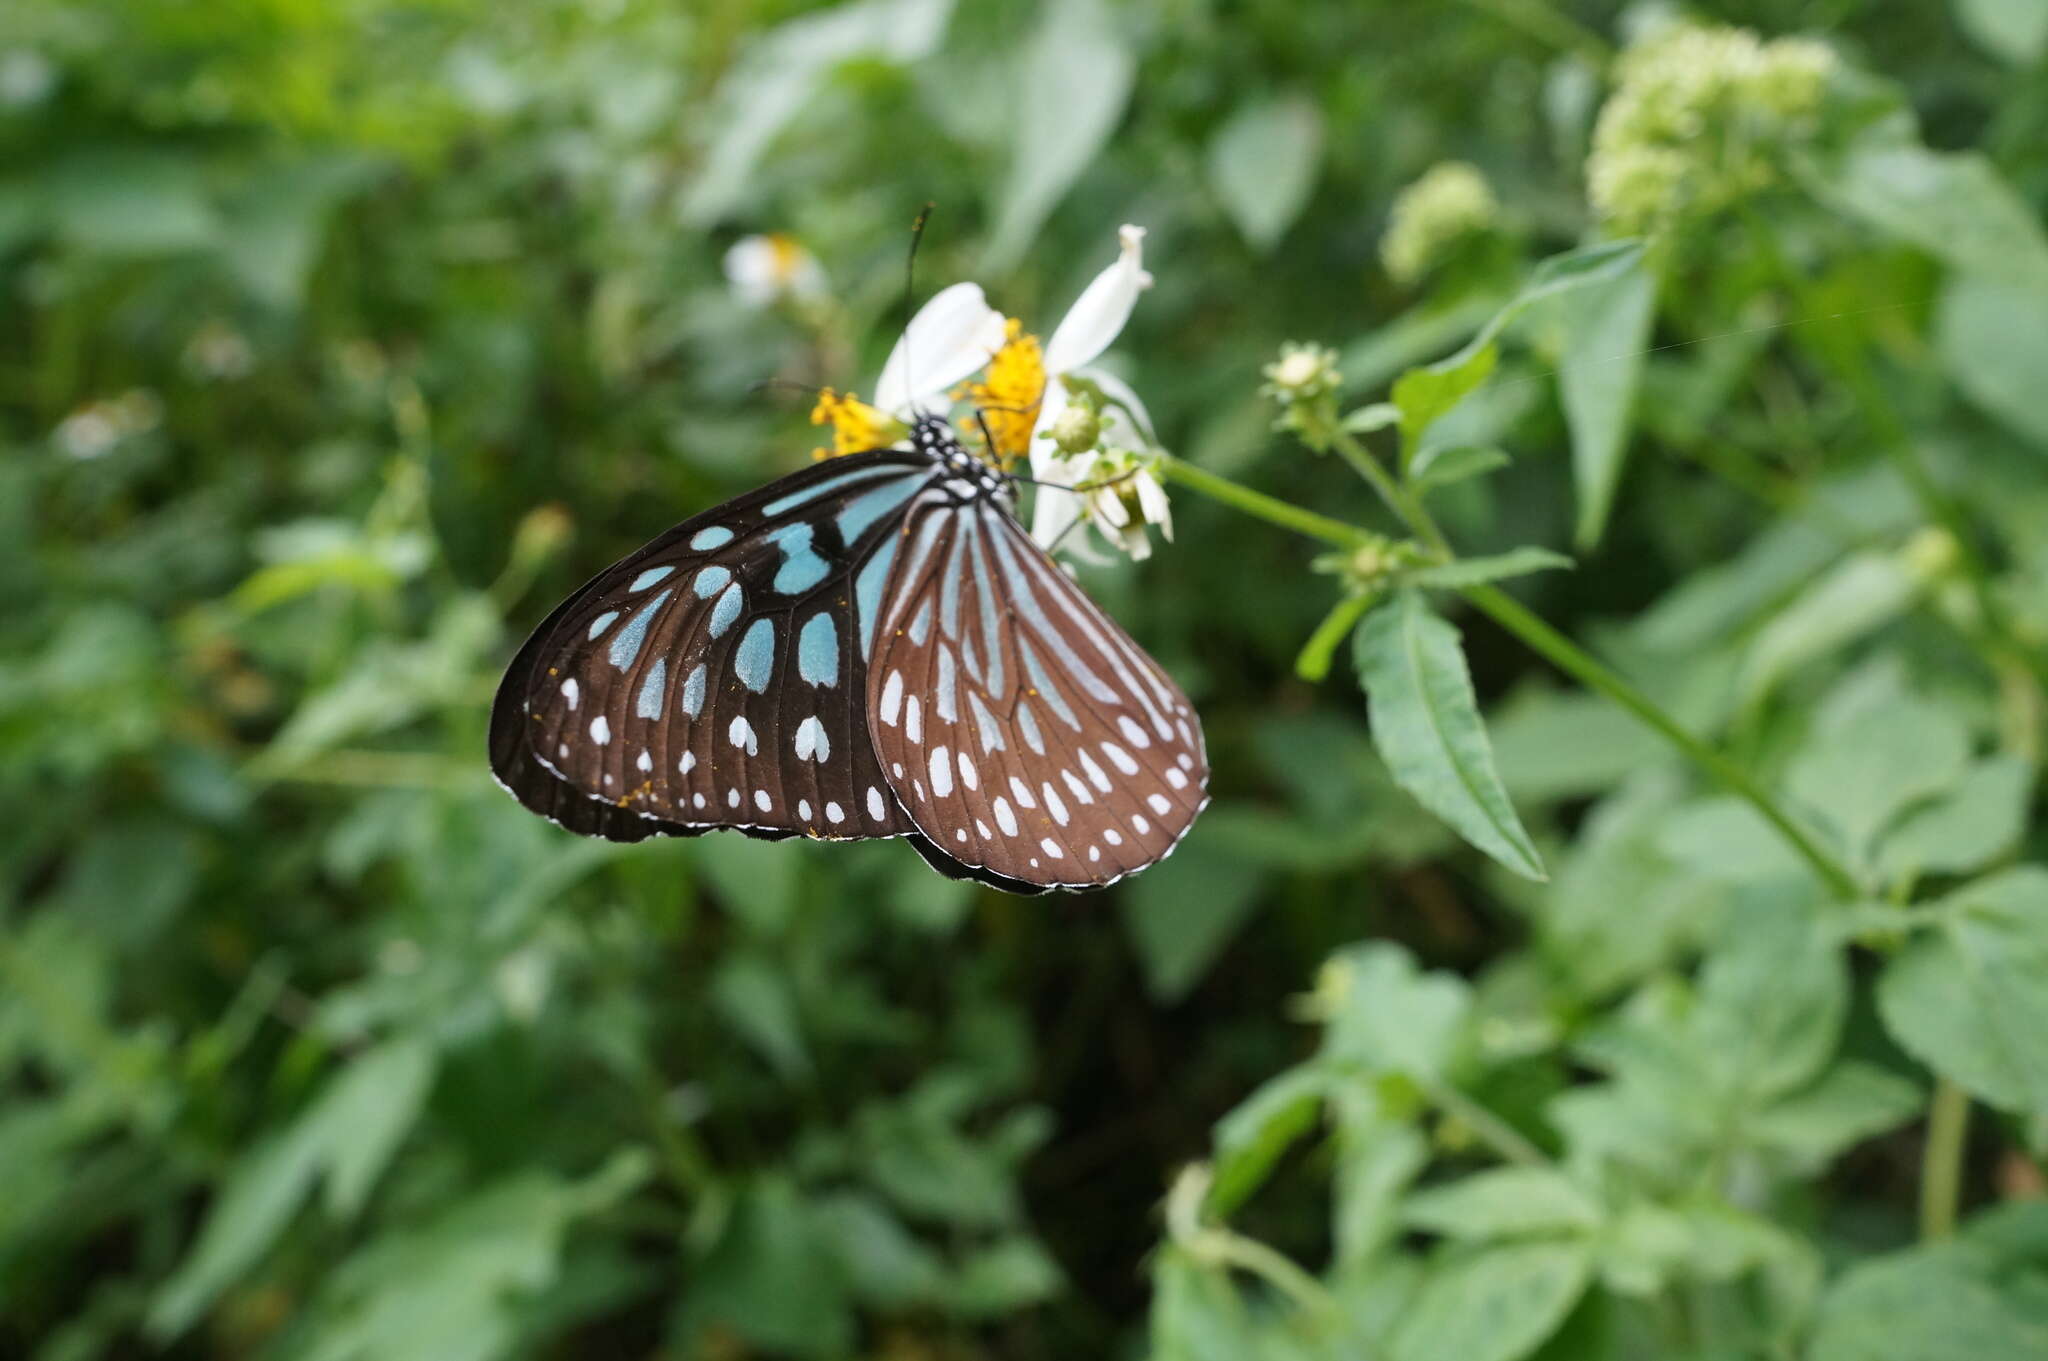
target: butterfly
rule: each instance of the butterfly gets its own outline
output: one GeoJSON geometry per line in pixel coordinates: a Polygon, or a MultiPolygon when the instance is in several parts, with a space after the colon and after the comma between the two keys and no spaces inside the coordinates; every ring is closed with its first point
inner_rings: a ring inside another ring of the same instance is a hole
{"type": "Polygon", "coordinates": [[[1208,769],[1200,724],[1182,690],[1041,549],[1016,518],[1015,481],[963,447],[943,417],[923,411],[912,420],[908,446],[830,458],[681,523],[586,583],[548,616],[514,657],[494,700],[488,745],[495,779],[527,808],[576,833],[621,841],[731,829],[762,838],[904,839],[939,872],[1022,894],[1098,888],[1159,861],[1175,847],[1207,802],[1208,769]]]}

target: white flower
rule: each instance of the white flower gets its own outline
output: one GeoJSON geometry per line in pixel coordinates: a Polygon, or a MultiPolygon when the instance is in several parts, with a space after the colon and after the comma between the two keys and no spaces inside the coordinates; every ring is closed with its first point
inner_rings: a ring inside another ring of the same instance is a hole
{"type": "MultiPolygon", "coordinates": [[[[1153,446],[1149,415],[1133,390],[1114,376],[1089,367],[1122,332],[1140,293],[1154,282],[1142,263],[1143,228],[1127,224],[1119,230],[1120,256],[1088,285],[1054,330],[1044,349],[1045,386],[1030,445],[1032,473],[1037,480],[1072,487],[1088,480],[1086,455],[1063,451],[1049,436],[1070,405],[1068,376],[1083,378],[1109,399],[1101,411],[1101,450],[1140,450],[1153,446]]],[[[1060,542],[1083,511],[1079,497],[1042,490],[1034,505],[1032,533],[1042,545],[1060,542]]],[[[1127,546],[1128,541],[1112,533],[1111,539],[1127,546]]],[[[1163,505],[1164,490],[1158,490],[1157,500],[1163,505]]]]}
{"type": "Polygon", "coordinates": [[[1063,501],[1079,503],[1075,514],[1083,516],[1101,535],[1136,561],[1148,558],[1152,550],[1146,526],[1156,524],[1170,542],[1173,536],[1170,506],[1164,487],[1158,479],[1147,456],[1129,449],[1109,448],[1065,460],[1062,468],[1076,476],[1077,494],[1050,493],[1063,501]]]}
{"type": "Polygon", "coordinates": [[[899,419],[909,419],[918,409],[927,409],[953,386],[986,366],[1005,341],[1006,319],[988,304],[980,285],[964,281],[939,291],[919,309],[890,353],[875,388],[875,406],[899,419]]]}
{"type": "Polygon", "coordinates": [[[765,307],[786,298],[805,302],[824,296],[829,283],[816,257],[798,241],[788,234],[778,232],[745,236],[731,246],[724,257],[723,269],[737,299],[749,307],[765,307]]]}

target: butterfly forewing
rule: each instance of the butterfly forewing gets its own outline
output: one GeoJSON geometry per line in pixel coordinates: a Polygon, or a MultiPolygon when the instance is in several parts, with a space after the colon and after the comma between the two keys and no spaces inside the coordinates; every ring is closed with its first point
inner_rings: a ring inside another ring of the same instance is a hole
{"type": "Polygon", "coordinates": [[[731,826],[763,837],[801,833],[830,838],[906,835],[914,829],[880,774],[865,718],[867,665],[905,513],[937,473],[927,457],[879,453],[832,460],[687,521],[589,582],[533,635],[506,677],[493,718],[493,766],[501,781],[528,806],[576,831],[623,840],[731,826]]]}
{"type": "Polygon", "coordinates": [[[1206,802],[1207,765],[1197,720],[1181,691],[1030,539],[1016,520],[989,499],[955,500],[936,487],[915,501],[905,521],[867,677],[868,721],[886,778],[915,823],[940,852],[992,882],[1015,881],[1037,888],[1100,886],[1155,862],[1172,849],[1206,802]]]}

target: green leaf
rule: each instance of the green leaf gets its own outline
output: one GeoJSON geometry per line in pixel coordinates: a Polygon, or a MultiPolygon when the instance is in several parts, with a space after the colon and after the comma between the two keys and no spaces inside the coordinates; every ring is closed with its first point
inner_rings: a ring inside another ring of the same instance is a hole
{"type": "Polygon", "coordinates": [[[1240,108],[1213,137],[1208,148],[1207,167],[1210,182],[1231,217],[1248,241],[1261,252],[1270,251],[1298,216],[1313,189],[1320,166],[1323,142],[1323,121],[1316,103],[1297,94],[1262,100],[1240,108]]]}
{"type": "Polygon", "coordinates": [[[2030,1358],[2048,1355],[2048,1325],[2037,1302],[2042,1288],[2038,1267],[2027,1281],[2008,1283],[2009,1268],[1992,1253],[1966,1241],[1918,1248],[1861,1263],[1848,1270],[1830,1290],[1821,1306],[1809,1354],[1810,1361],[1986,1361],[1990,1358],[2030,1358]]]}
{"type": "Polygon", "coordinates": [[[1508,455],[1497,447],[1485,445],[1464,445],[1440,446],[1425,444],[1416,457],[1408,473],[1409,483],[1420,492],[1456,484],[1507,466],[1510,461],[1508,455]]]}
{"type": "Polygon", "coordinates": [[[841,1191],[819,1199],[815,1205],[816,1228],[832,1245],[832,1256],[842,1270],[852,1294],[865,1303],[892,1311],[933,1302],[941,1297],[944,1271],[937,1254],[908,1231],[879,1199],[863,1192],[841,1191]]]}
{"type": "Polygon", "coordinates": [[[2048,407],[2040,399],[2040,375],[2048,370],[2048,287],[2018,288],[2003,274],[1962,270],[1947,280],[1938,298],[1934,327],[1935,348],[1960,389],[1981,407],[2022,436],[2048,449],[2048,407]]]}
{"type": "Polygon", "coordinates": [[[1877,859],[1884,872],[1894,879],[1909,875],[1966,873],[1979,870],[2013,849],[2023,836],[2035,780],[2032,764],[2017,755],[1998,755],[1976,762],[1945,795],[1905,815],[1879,845],[1877,859]]]}
{"type": "Polygon", "coordinates": [[[763,936],[776,936],[786,929],[796,909],[801,885],[802,857],[790,855],[787,847],[736,836],[713,836],[694,843],[690,851],[698,867],[716,891],[723,906],[750,929],[763,936]]]}
{"type": "Polygon", "coordinates": [[[1319,980],[1316,998],[1330,1006],[1321,1053],[1340,1064],[1356,1064],[1375,1072],[1398,1072],[1424,1084],[1443,1081],[1465,1039],[1471,1004],[1469,984],[1449,973],[1422,973],[1406,950],[1394,945],[1374,944],[1350,948],[1331,959],[1319,980]]]}
{"type": "Polygon", "coordinates": [[[784,974],[760,954],[746,953],[727,959],[711,982],[711,1001],[726,1021],[785,1079],[794,1080],[809,1076],[812,1065],[795,999],[784,974]]]}
{"type": "Polygon", "coordinates": [[[1485,381],[1494,369],[1499,351],[1490,343],[1469,347],[1438,363],[1407,370],[1394,380],[1391,397],[1399,412],[1404,474],[1410,470],[1421,448],[1421,440],[1427,429],[1485,381]]]}
{"type": "Polygon", "coordinates": [[[1022,55],[1022,95],[1035,111],[1034,117],[1014,119],[1016,136],[1009,173],[997,197],[988,260],[991,269],[1007,270],[1021,257],[1047,215],[1097,155],[1121,119],[1133,85],[1136,63],[1102,0],[1054,0],[1022,55]]]}
{"type": "Polygon", "coordinates": [[[1516,1361],[1532,1352],[1558,1327],[1584,1290],[1590,1275],[1590,1252],[1582,1242],[1562,1241],[1507,1244],[1449,1252],[1435,1261],[1393,1336],[1389,1350],[1396,1361],[1516,1361]]]}
{"type": "Polygon", "coordinates": [[[1745,703],[1761,702],[1784,676],[1811,661],[1833,652],[1901,615],[1919,593],[1919,583],[1893,555],[1863,551],[1843,559],[1798,594],[1760,630],[1748,651],[1740,684],[1745,703]]]}
{"type": "Polygon", "coordinates": [[[1065,1282],[1057,1264],[1033,1238],[1014,1234],[969,1254],[945,1289],[949,1311],[967,1319],[992,1319],[1039,1304],[1057,1295],[1065,1282]]]}
{"type": "Polygon", "coordinates": [[[1546,307],[1562,334],[1557,375],[1560,398],[1570,433],[1578,509],[1574,538],[1581,550],[1593,548],[1602,537],[1626,459],[1631,411],[1642,371],[1654,310],[1656,282],[1637,256],[1635,267],[1558,294],[1546,307]]]}
{"type": "Polygon", "coordinates": [[[1354,655],[1366,693],[1374,741],[1396,782],[1475,846],[1511,870],[1538,881],[1546,878],[1541,860],[1500,784],[1455,627],[1432,613],[1417,592],[1405,591],[1368,616],[1355,635],[1354,655]]]}
{"type": "Polygon", "coordinates": [[[1400,409],[1391,402],[1375,402],[1357,408],[1343,416],[1341,423],[1344,429],[1356,433],[1370,433],[1399,424],[1400,409]]]}
{"type": "Polygon", "coordinates": [[[1787,1097],[1758,1115],[1748,1128],[1755,1142],[1790,1159],[1803,1175],[1815,1175],[1849,1147],[1901,1125],[1918,1115],[1923,1105],[1923,1094],[1913,1082],[1869,1063],[1849,1059],[1834,1066],[1812,1085],[1787,1097]]]}
{"type": "Polygon", "coordinates": [[[196,1322],[225,1288],[244,1277],[288,1226],[318,1177],[326,1176],[326,1208],[337,1217],[353,1216],[360,1208],[374,1180],[417,1119],[432,1080],[433,1053],[423,1042],[403,1037],[371,1050],[341,1070],[291,1128],[235,1167],[207,1217],[195,1246],[151,1301],[147,1327],[157,1338],[175,1337],[196,1322]]]}
{"type": "Polygon", "coordinates": [[[683,1301],[678,1330],[684,1338],[701,1338],[715,1329],[728,1331],[756,1347],[779,1352],[838,1355],[846,1353],[853,1343],[855,1322],[847,1296],[848,1284],[836,1262],[828,1226],[784,1174],[763,1175],[739,1195],[723,1234],[694,1272],[683,1301]]]}
{"type": "Polygon", "coordinates": [[[1626,711],[1598,694],[1531,687],[1518,691],[1494,711],[1488,724],[1497,766],[1506,787],[1518,800],[1541,801],[1597,795],[1620,785],[1631,776],[1657,763],[1666,752],[1661,739],[1626,711]]]}
{"type": "Polygon", "coordinates": [[[211,244],[220,228],[220,218],[205,189],[205,166],[193,152],[88,146],[61,158],[49,171],[46,187],[56,229],[72,245],[86,252],[117,257],[147,257],[197,249],[211,244]]]}
{"type": "Polygon", "coordinates": [[[1391,1113],[1376,1095],[1353,1086],[1337,1090],[1333,1104],[1337,1114],[1336,1154],[1331,1187],[1331,1226],[1335,1267],[1346,1271],[1374,1258],[1401,1233],[1401,1200],[1410,1185],[1430,1163],[1430,1143],[1412,1121],[1391,1113]]]}
{"type": "Polygon", "coordinates": [[[2048,1031],[2048,871],[2031,865],[1986,878],[1953,893],[1938,904],[1939,929],[1918,933],[1886,967],[1878,985],[1879,1010],[1892,1034],[1908,1052],[1992,1104],[2024,1115],[2048,1111],[2048,1048],[2040,1040],[2048,1031]]]}
{"type": "Polygon", "coordinates": [[[1826,176],[1825,187],[1841,206],[1881,229],[1924,250],[1958,270],[1976,273],[2037,297],[2048,294],[2048,239],[2038,215],[1985,157],[1977,153],[1940,153],[1900,140],[1888,126],[1863,137],[1826,176]]]}
{"type": "Polygon", "coordinates": [[[1401,574],[1404,584],[1443,589],[1455,589],[1523,576],[1546,570],[1569,569],[1575,565],[1571,559],[1546,549],[1530,546],[1517,548],[1501,554],[1459,559],[1452,562],[1414,568],[1401,574]]]}
{"type": "Polygon", "coordinates": [[[1950,0],[1960,28],[1984,49],[2017,67],[2025,67],[2038,61],[2048,50],[2048,6],[2037,0],[1950,0]]]}
{"type": "Polygon", "coordinates": [[[1961,720],[1941,705],[1909,696],[1873,705],[1815,734],[1788,768],[1786,785],[1789,792],[1827,817],[1856,861],[1866,862],[1878,837],[1904,809],[1926,798],[1945,792],[1961,778],[1969,759],[1970,737],[1961,720]]]}
{"type": "Polygon", "coordinates": [[[709,150],[682,204],[687,223],[702,228],[728,215],[745,197],[772,142],[826,84],[825,75],[841,65],[866,58],[909,64],[931,52],[944,33],[953,7],[952,0],[866,0],[795,18],[769,31],[753,44],[721,84],[708,123],[713,130],[709,150]]]}
{"type": "Polygon", "coordinates": [[[1265,1081],[1219,1121],[1214,1128],[1213,1180],[1206,1204],[1211,1215],[1226,1217],[1261,1185],[1288,1147],[1317,1126],[1330,1076],[1315,1066],[1297,1066],[1265,1081]]]}
{"type": "Polygon", "coordinates": [[[1817,918],[1818,905],[1805,881],[1747,889],[1731,908],[1701,970],[1690,1028],[1693,1046],[1719,1075],[1720,1119],[1728,1120],[1813,1081],[1835,1050],[1851,997],[1848,972],[1842,949],[1817,918]]]}
{"type": "Polygon", "coordinates": [[[1484,1241],[1536,1235],[1566,1235],[1597,1229],[1604,1215],[1598,1202],[1560,1171],[1535,1167],[1504,1167],[1466,1176],[1449,1184],[1410,1196],[1403,1217],[1408,1226],[1463,1241],[1484,1241]]]}
{"type": "Polygon", "coordinates": [[[1176,1002],[1195,986],[1245,922],[1255,905],[1268,875],[1263,865],[1226,852],[1213,838],[1197,831],[1168,858],[1133,882],[1120,901],[1123,923],[1137,950],[1150,996],[1163,1003],[1176,1002]]]}

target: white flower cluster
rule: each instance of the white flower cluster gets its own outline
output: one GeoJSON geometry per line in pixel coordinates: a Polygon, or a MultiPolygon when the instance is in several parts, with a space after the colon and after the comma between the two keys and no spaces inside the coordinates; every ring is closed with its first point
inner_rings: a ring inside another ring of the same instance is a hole
{"type": "Polygon", "coordinates": [[[1587,168],[1589,196],[1598,215],[1620,232],[1635,233],[1657,229],[1683,216],[1716,211],[1772,183],[1778,151],[1809,127],[1837,62],[1830,48],[1798,37],[1764,41],[1749,30],[1681,24],[1663,30],[1624,53],[1618,65],[1618,87],[1599,113],[1587,168]]]}
{"type": "Polygon", "coordinates": [[[1396,197],[1380,247],[1382,262],[1392,280],[1405,285],[1418,280],[1468,238],[1493,226],[1499,215],[1499,205],[1487,181],[1477,168],[1462,161],[1438,163],[1396,197]]]}

